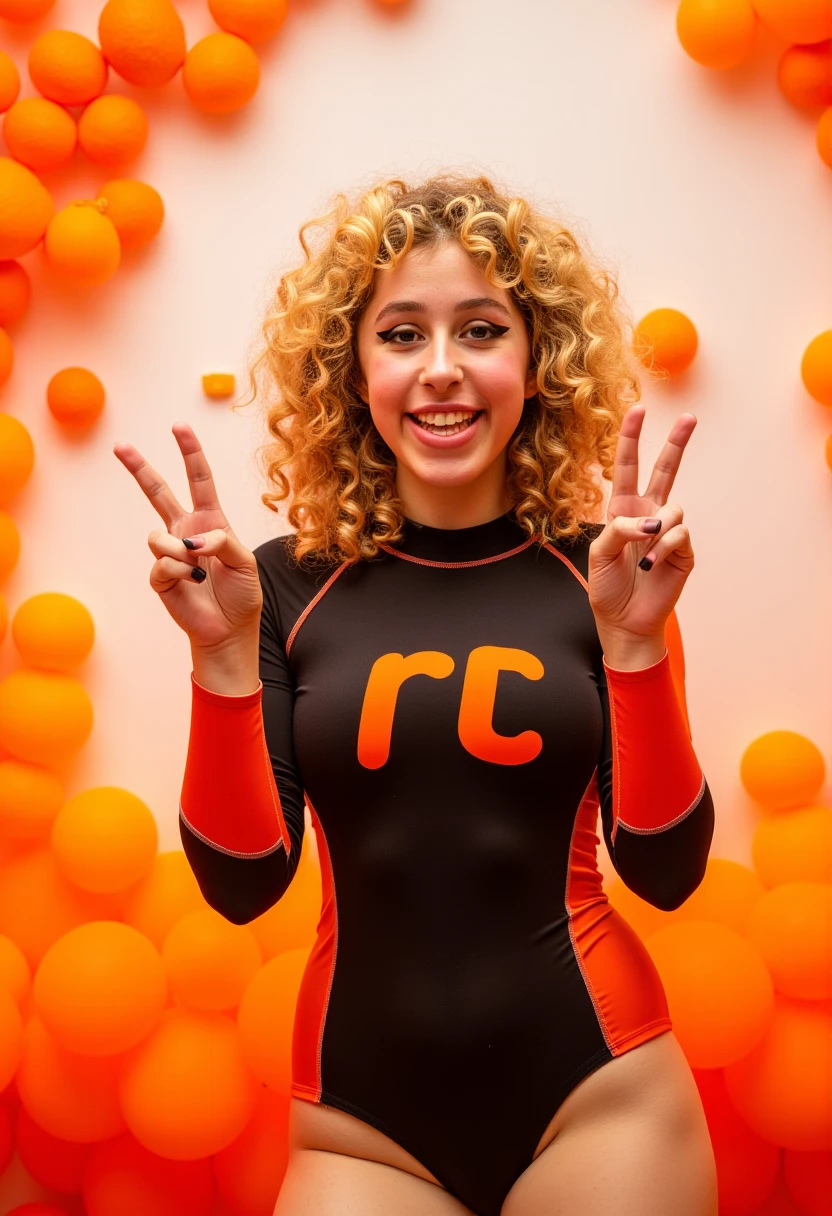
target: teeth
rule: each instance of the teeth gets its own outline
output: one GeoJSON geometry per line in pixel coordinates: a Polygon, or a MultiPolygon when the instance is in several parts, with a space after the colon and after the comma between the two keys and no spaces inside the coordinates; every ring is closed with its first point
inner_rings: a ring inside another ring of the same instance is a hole
{"type": "Polygon", "coordinates": [[[418,419],[431,425],[445,426],[449,426],[473,417],[473,411],[467,412],[443,413],[430,413],[418,415],[418,419]]]}

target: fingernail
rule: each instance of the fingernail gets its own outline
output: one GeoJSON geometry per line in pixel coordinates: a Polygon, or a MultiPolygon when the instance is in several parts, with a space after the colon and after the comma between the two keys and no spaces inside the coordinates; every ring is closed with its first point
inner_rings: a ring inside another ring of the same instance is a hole
{"type": "Polygon", "coordinates": [[[648,572],[651,570],[655,562],[655,556],[651,555],[645,555],[638,564],[641,569],[648,572]]]}
{"type": "Polygon", "coordinates": [[[659,532],[663,522],[657,518],[649,518],[644,520],[641,526],[641,530],[646,533],[655,534],[659,532]]]}
{"type": "Polygon", "coordinates": [[[190,550],[199,549],[205,545],[205,537],[198,534],[197,536],[183,539],[183,544],[190,550]]]}
{"type": "Polygon", "coordinates": [[[191,577],[200,584],[206,577],[206,571],[199,567],[194,567],[191,572],[191,577]]]}

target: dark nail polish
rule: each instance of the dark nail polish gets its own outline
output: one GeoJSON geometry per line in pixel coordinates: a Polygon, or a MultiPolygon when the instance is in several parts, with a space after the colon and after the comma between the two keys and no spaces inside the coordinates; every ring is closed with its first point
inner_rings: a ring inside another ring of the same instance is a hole
{"type": "Polygon", "coordinates": [[[657,534],[660,530],[662,526],[662,521],[659,519],[651,520],[646,520],[643,526],[643,531],[653,534],[657,534]]]}
{"type": "Polygon", "coordinates": [[[191,572],[191,577],[200,584],[206,578],[207,572],[200,567],[194,567],[191,572]]]}
{"type": "Polygon", "coordinates": [[[644,556],[638,564],[641,569],[648,572],[651,570],[655,562],[655,557],[644,556]]]}
{"type": "Polygon", "coordinates": [[[191,540],[187,538],[183,538],[182,543],[190,550],[195,550],[196,546],[194,544],[191,540]]]}

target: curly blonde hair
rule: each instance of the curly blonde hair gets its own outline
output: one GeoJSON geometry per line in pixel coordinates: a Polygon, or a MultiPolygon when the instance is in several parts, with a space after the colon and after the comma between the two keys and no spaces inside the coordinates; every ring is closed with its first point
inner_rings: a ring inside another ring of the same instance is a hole
{"type": "Polygon", "coordinates": [[[377,556],[380,544],[401,541],[405,510],[396,490],[396,460],[374,426],[369,408],[359,395],[356,333],[359,318],[373,294],[377,274],[394,267],[412,249],[455,239],[485,274],[489,284],[509,291],[525,321],[537,385],[507,446],[507,488],[516,520],[541,543],[578,538],[587,522],[594,522],[604,498],[596,474],[610,481],[617,437],[625,410],[641,396],[630,319],[625,313],[614,276],[593,264],[567,227],[539,212],[524,199],[498,189],[489,177],[441,174],[412,187],[398,177],[386,180],[351,200],[341,192],[327,214],[310,219],[298,230],[305,261],[282,275],[261,329],[262,351],[249,366],[250,402],[257,397],[262,379],[269,441],[261,449],[265,477],[273,488],[260,497],[269,510],[288,498],[296,559],[352,562],[377,556]],[[315,249],[307,239],[307,231],[317,225],[330,226],[315,249]]]}

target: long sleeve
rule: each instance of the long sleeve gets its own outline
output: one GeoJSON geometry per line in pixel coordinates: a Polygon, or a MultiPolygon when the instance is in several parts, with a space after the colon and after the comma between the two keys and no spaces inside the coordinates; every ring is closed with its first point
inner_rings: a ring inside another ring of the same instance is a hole
{"type": "Polygon", "coordinates": [[[294,690],[266,587],[260,628],[259,689],[245,695],[226,696],[200,686],[191,672],[192,708],[190,736],[180,801],[179,826],[183,847],[206,902],[234,924],[248,923],[277,902],[286,891],[297,869],[304,830],[304,795],[295,760],[292,733],[294,690]]]}
{"type": "Polygon", "coordinates": [[[670,647],[660,661],[642,670],[627,671],[610,668],[604,659],[598,681],[603,715],[603,740],[598,769],[598,787],[604,836],[613,866],[629,888],[652,905],[668,912],[680,906],[698,887],[704,876],[714,828],[714,802],[693,748],[684,699],[684,668],[678,630],[665,633],[670,647]]]}

